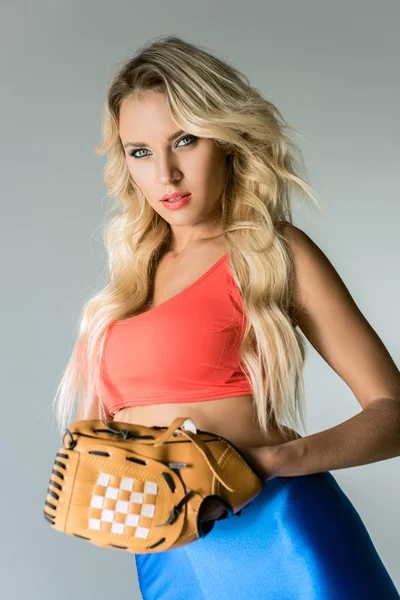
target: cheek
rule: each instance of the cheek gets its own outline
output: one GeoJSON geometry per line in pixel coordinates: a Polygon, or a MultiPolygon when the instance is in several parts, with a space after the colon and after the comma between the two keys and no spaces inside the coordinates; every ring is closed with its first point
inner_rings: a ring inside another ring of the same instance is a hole
{"type": "Polygon", "coordinates": [[[126,164],[132,180],[136,182],[139,187],[149,189],[154,182],[154,166],[148,161],[143,160],[142,162],[138,159],[130,158],[126,164]]]}
{"type": "Polygon", "coordinates": [[[141,172],[130,163],[127,163],[127,167],[130,177],[131,180],[134,186],[135,187],[140,188],[138,189],[144,193],[145,193],[146,187],[146,176],[144,172],[141,172]]]}
{"type": "Polygon", "coordinates": [[[217,161],[208,169],[207,185],[208,189],[215,192],[220,193],[224,186],[226,182],[227,172],[226,166],[217,161]]]}

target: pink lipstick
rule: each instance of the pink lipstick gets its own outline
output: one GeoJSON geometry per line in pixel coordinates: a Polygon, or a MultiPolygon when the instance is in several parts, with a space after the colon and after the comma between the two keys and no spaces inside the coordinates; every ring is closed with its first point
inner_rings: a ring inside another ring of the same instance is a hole
{"type": "Polygon", "coordinates": [[[189,201],[191,197],[191,194],[187,194],[182,196],[178,196],[175,194],[176,199],[174,198],[169,199],[171,200],[161,200],[162,205],[166,208],[170,210],[176,210],[186,205],[189,201]]]}

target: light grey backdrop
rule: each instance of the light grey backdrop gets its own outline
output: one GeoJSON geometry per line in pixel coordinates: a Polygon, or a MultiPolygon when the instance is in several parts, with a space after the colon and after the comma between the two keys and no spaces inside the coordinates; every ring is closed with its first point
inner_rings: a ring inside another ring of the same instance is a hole
{"type": "MultiPolygon", "coordinates": [[[[304,134],[301,142],[311,182],[327,200],[312,222],[305,211],[296,212],[296,222],[326,253],[348,286],[357,304],[381,337],[398,365],[400,360],[398,258],[400,209],[398,179],[399,150],[398,2],[282,0],[235,3],[229,1],[169,2],[3,0],[1,7],[1,125],[2,361],[3,394],[0,459],[2,464],[0,579],[2,598],[40,600],[46,597],[108,600],[112,597],[140,598],[133,555],[102,549],[51,530],[41,514],[51,466],[60,441],[51,414],[51,402],[75,337],[77,321],[83,302],[105,282],[106,259],[101,240],[101,228],[107,206],[102,178],[104,159],[96,155],[93,147],[100,139],[100,113],[107,82],[118,64],[152,36],[173,33],[202,44],[236,64],[283,112],[284,116],[304,134]]],[[[333,473],[361,515],[390,574],[400,589],[399,458],[333,473]]],[[[310,433],[329,428],[361,410],[351,392],[309,344],[305,375],[310,433]]]]}

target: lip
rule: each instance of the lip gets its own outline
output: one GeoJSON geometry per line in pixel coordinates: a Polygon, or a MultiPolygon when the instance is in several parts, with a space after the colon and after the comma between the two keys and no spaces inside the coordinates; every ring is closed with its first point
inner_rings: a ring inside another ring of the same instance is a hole
{"type": "Polygon", "coordinates": [[[191,194],[186,194],[188,195],[184,196],[180,199],[175,199],[168,201],[162,201],[161,203],[166,209],[174,211],[184,207],[185,206],[189,203],[192,196],[191,194]]]}
{"type": "Polygon", "coordinates": [[[191,193],[179,192],[174,192],[172,193],[166,194],[160,198],[160,201],[162,201],[166,200],[180,196],[185,196],[190,194],[191,193]]]}

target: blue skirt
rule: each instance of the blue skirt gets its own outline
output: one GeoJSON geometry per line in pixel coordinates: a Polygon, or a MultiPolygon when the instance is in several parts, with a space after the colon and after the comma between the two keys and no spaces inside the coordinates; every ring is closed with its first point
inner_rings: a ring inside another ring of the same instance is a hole
{"type": "Polygon", "coordinates": [[[215,523],[213,529],[205,536],[183,547],[153,554],[135,554],[139,585],[144,600],[260,600],[399,600],[399,595],[357,511],[329,471],[310,475],[291,477],[277,477],[266,482],[263,491],[241,511],[240,516],[232,515],[215,523]]]}

